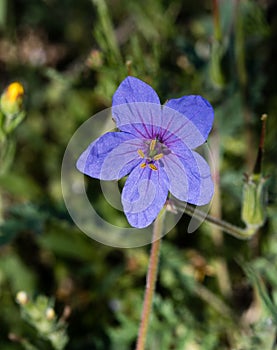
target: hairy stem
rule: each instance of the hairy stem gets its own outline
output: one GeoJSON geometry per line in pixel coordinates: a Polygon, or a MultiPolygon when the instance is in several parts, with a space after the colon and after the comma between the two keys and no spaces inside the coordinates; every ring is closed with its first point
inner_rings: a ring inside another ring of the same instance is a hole
{"type": "Polygon", "coordinates": [[[144,350],[146,342],[151,312],[153,301],[158,270],[159,257],[161,242],[161,237],[163,229],[163,223],[165,212],[162,212],[157,218],[154,224],[153,233],[153,238],[150,257],[148,268],[143,306],[141,317],[141,321],[139,330],[138,335],[136,350],[144,350]]]}
{"type": "Polygon", "coordinates": [[[205,221],[221,229],[225,232],[239,239],[250,239],[258,230],[261,226],[259,225],[255,225],[244,228],[241,228],[237,226],[231,224],[225,221],[206,214],[206,213],[198,209],[191,205],[187,204],[181,209],[185,212],[185,213],[198,219],[201,220],[205,219],[205,221]]]}

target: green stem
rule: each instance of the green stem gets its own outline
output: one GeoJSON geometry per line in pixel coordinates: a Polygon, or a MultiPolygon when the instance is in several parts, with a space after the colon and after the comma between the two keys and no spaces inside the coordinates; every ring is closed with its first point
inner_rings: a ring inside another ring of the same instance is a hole
{"type": "Polygon", "coordinates": [[[139,330],[138,335],[136,350],[144,350],[146,342],[148,329],[150,318],[153,301],[158,270],[159,256],[160,249],[161,243],[161,237],[163,229],[163,225],[165,213],[164,210],[157,218],[154,223],[153,234],[153,238],[150,257],[148,268],[143,306],[141,317],[141,321],[139,330]]]}
{"type": "MultiPolygon", "coordinates": [[[[5,134],[1,139],[1,133],[0,135],[0,176],[8,173],[9,168],[12,163],[14,158],[15,148],[15,144],[14,140],[10,137],[7,138],[5,134]]],[[[1,188],[0,189],[0,225],[3,223],[4,219],[4,201],[3,194],[1,188]]]]}
{"type": "Polygon", "coordinates": [[[220,19],[220,13],[219,4],[219,0],[213,0],[213,12],[214,30],[214,37],[216,41],[220,42],[222,39],[222,35],[220,19]]]}
{"type": "MultiPolygon", "coordinates": [[[[2,194],[0,189],[0,226],[3,222],[3,199],[2,194]]],[[[1,236],[1,232],[0,230],[0,234],[1,236]]]]}
{"type": "Polygon", "coordinates": [[[258,230],[261,226],[262,225],[257,225],[249,226],[245,228],[241,228],[231,224],[223,220],[215,218],[216,217],[211,216],[200,210],[189,204],[186,204],[185,206],[181,208],[185,213],[198,219],[201,220],[205,219],[205,221],[221,229],[225,232],[237,238],[242,239],[250,239],[258,230]]]}
{"type": "Polygon", "coordinates": [[[15,149],[15,144],[14,140],[10,137],[8,138],[7,138],[2,142],[0,144],[1,147],[0,152],[0,166],[1,164],[0,171],[0,175],[6,174],[8,171],[14,159],[15,149]]]}

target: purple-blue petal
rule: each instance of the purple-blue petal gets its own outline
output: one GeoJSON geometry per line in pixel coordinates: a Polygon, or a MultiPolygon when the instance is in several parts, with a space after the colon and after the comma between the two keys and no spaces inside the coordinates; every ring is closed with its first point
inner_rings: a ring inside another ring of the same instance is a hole
{"type": "Polygon", "coordinates": [[[136,146],[132,149],[129,143],[128,146],[129,154],[123,151],[121,160],[118,153],[115,158],[111,157],[112,151],[114,155],[117,149],[122,150],[122,146],[127,142],[134,143],[134,136],[123,132],[110,132],[103,135],[88,146],[88,148],[82,153],[77,162],[77,169],[81,172],[91,177],[106,180],[117,180],[129,173],[139,161],[138,153],[135,160],[134,157],[135,154],[134,149],[136,146]],[[116,165],[115,160],[120,163],[120,170],[116,165]]]}
{"type": "MultiPolygon", "coordinates": [[[[171,108],[177,111],[183,115],[194,124],[201,134],[205,142],[211,130],[213,122],[214,117],[214,113],[213,109],[211,105],[207,100],[202,97],[198,95],[190,95],[188,96],[184,96],[180,98],[176,99],[171,99],[164,105],[171,108]]],[[[200,143],[194,142],[193,149],[201,144],[200,143]]]]}
{"type": "Polygon", "coordinates": [[[162,120],[161,116],[162,106],[158,104],[146,102],[137,102],[135,103],[124,104],[113,106],[112,109],[112,113],[114,118],[116,122],[117,127],[122,131],[130,133],[137,137],[148,139],[154,138],[159,132],[160,128],[162,124],[162,120]]]}
{"type": "Polygon", "coordinates": [[[156,218],[163,207],[166,201],[168,193],[168,179],[163,169],[159,167],[159,170],[153,170],[148,167],[142,168],[138,165],[131,173],[127,179],[122,192],[122,203],[125,214],[131,226],[138,228],[143,228],[149,226],[156,218]]]}
{"type": "Polygon", "coordinates": [[[112,102],[112,106],[123,104],[127,104],[137,102],[142,102],[160,104],[160,100],[157,94],[153,88],[149,85],[137,78],[129,76],[123,80],[116,91],[113,96],[112,102]]]}
{"type": "Polygon", "coordinates": [[[128,174],[129,174],[132,169],[143,162],[143,160],[139,154],[138,155],[138,150],[140,150],[144,147],[143,140],[135,138],[123,142],[114,148],[107,156],[103,162],[100,175],[100,179],[104,180],[108,180],[119,179],[128,174]]]}
{"type": "Polygon", "coordinates": [[[112,105],[112,114],[118,128],[123,131],[131,133],[139,137],[151,138],[153,126],[156,124],[156,119],[160,117],[160,113],[161,107],[159,97],[152,87],[144,82],[134,77],[130,76],[123,80],[113,96],[112,105]]]}
{"type": "Polygon", "coordinates": [[[171,147],[172,153],[164,157],[163,164],[164,162],[164,168],[170,182],[169,190],[176,198],[189,203],[197,205],[203,205],[208,203],[212,198],[214,191],[214,187],[209,166],[205,160],[197,152],[191,151],[181,142],[171,147]]]}
{"type": "Polygon", "coordinates": [[[192,154],[195,160],[196,167],[190,167],[191,177],[192,178],[198,177],[198,183],[195,181],[193,185],[191,186],[189,196],[188,202],[197,205],[203,205],[208,204],[211,200],[213,196],[214,192],[214,184],[211,176],[210,167],[203,157],[195,151],[192,151],[192,154]]]}
{"type": "Polygon", "coordinates": [[[187,170],[184,165],[180,158],[173,153],[170,153],[163,158],[160,162],[162,162],[164,170],[169,180],[169,192],[177,198],[183,201],[187,201],[189,197],[189,187],[190,183],[187,174],[187,170]]]}
{"type": "Polygon", "coordinates": [[[194,123],[185,116],[177,111],[171,108],[164,104],[162,111],[162,119],[163,130],[161,131],[160,138],[163,143],[170,148],[170,144],[175,142],[180,141],[185,144],[189,148],[195,148],[205,142],[205,139],[194,123]]]}

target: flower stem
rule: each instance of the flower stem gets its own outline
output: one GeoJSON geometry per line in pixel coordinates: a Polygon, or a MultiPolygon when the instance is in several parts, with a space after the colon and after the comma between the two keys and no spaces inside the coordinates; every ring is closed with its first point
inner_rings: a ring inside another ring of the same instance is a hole
{"type": "Polygon", "coordinates": [[[261,226],[262,225],[252,225],[245,228],[241,228],[237,226],[231,224],[223,220],[215,218],[216,217],[211,216],[200,210],[189,204],[186,204],[182,209],[185,213],[189,215],[202,220],[203,219],[213,225],[220,228],[225,232],[237,238],[247,240],[245,239],[250,239],[258,230],[261,226]]]}
{"type": "MultiPolygon", "coordinates": [[[[10,137],[6,137],[6,136],[0,129],[0,177],[3,175],[7,174],[9,168],[13,161],[15,152],[15,144],[14,140],[10,137]]],[[[4,210],[4,201],[3,192],[0,187],[0,226],[3,222],[4,210]]]]}
{"type": "Polygon", "coordinates": [[[160,249],[161,245],[161,237],[163,229],[163,225],[165,213],[165,211],[162,211],[157,218],[154,223],[153,234],[153,238],[149,263],[148,268],[143,306],[141,317],[141,320],[136,347],[136,350],[144,350],[146,342],[148,329],[150,318],[153,301],[158,270],[159,256],[160,249]]]}
{"type": "MultiPolygon", "coordinates": [[[[3,220],[3,200],[1,190],[0,192],[0,225],[2,224],[3,220]]],[[[0,234],[1,236],[1,232],[0,230],[0,234]]]]}
{"type": "Polygon", "coordinates": [[[219,0],[213,0],[213,12],[214,30],[214,36],[215,40],[220,41],[222,40],[222,34],[220,20],[220,13],[219,4],[219,0]]]}

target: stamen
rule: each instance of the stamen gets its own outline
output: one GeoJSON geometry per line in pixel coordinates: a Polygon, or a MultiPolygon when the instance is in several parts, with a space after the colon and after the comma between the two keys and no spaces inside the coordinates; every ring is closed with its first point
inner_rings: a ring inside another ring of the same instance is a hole
{"type": "Polygon", "coordinates": [[[146,167],[146,163],[142,163],[140,166],[141,168],[145,168],[146,167]]]}
{"type": "Polygon", "coordinates": [[[138,155],[142,158],[145,158],[145,156],[142,150],[140,149],[138,150],[137,151],[138,155]]]}
{"type": "Polygon", "coordinates": [[[162,153],[160,153],[156,155],[152,158],[155,160],[159,160],[165,155],[162,153]]]}
{"type": "Polygon", "coordinates": [[[155,139],[153,140],[151,140],[149,148],[150,152],[153,152],[155,148],[157,140],[155,139]]]}
{"type": "Polygon", "coordinates": [[[155,170],[159,169],[153,164],[151,163],[149,164],[148,164],[150,168],[150,169],[155,170]]]}

